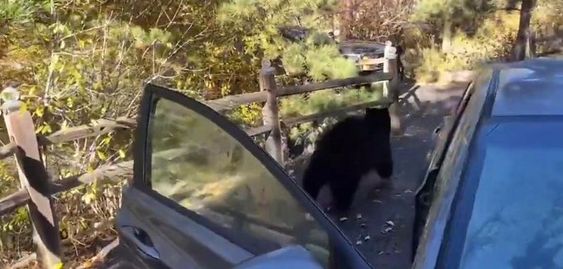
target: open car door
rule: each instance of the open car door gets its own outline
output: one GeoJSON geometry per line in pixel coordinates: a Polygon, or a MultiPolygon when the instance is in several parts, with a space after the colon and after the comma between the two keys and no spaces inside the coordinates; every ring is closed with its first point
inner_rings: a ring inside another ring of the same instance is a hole
{"type": "Polygon", "coordinates": [[[149,84],[145,90],[139,116],[135,143],[134,178],[123,192],[122,205],[117,220],[122,256],[137,268],[221,268],[284,268],[289,267],[306,269],[313,268],[370,268],[366,261],[336,226],[315,204],[269,155],[260,148],[239,128],[224,117],[210,108],[177,92],[149,84]]]}

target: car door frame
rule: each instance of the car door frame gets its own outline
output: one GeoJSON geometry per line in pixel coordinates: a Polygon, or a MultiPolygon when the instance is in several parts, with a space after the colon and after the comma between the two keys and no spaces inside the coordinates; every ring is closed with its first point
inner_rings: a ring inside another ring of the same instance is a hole
{"type": "Polygon", "coordinates": [[[436,178],[431,190],[434,192],[424,225],[415,254],[412,269],[425,269],[436,268],[444,237],[444,233],[447,227],[451,214],[453,201],[456,197],[459,183],[466,164],[470,147],[473,143],[479,123],[487,113],[484,109],[494,99],[493,95],[497,87],[498,71],[491,68],[485,68],[476,76],[471,95],[458,119],[455,128],[451,128],[452,136],[442,153],[441,162],[435,173],[436,178]]]}
{"type": "MultiPolygon", "coordinates": [[[[259,161],[278,181],[290,194],[318,223],[328,235],[331,249],[338,257],[331,256],[333,262],[340,263],[334,259],[341,258],[351,268],[371,268],[364,256],[360,253],[342,231],[320,208],[295,181],[291,179],[280,165],[267,153],[263,150],[240,128],[225,117],[206,105],[177,91],[153,84],[146,84],[138,115],[134,147],[134,177],[130,183],[131,187],[141,191],[158,200],[168,206],[178,210],[181,206],[152,189],[150,179],[151,160],[150,155],[150,130],[149,126],[150,118],[154,110],[157,100],[161,98],[174,102],[191,110],[211,121],[235,139],[259,161]]],[[[192,212],[188,218],[193,217],[196,221],[201,223],[201,217],[192,212]]],[[[208,225],[209,221],[204,221],[202,225],[208,225]]],[[[190,211],[186,209],[181,211],[190,211]]]]}
{"type": "Polygon", "coordinates": [[[452,114],[445,116],[441,124],[434,132],[436,138],[434,148],[431,153],[428,160],[428,165],[423,178],[419,186],[415,192],[415,211],[413,225],[414,225],[411,249],[411,259],[414,259],[419,242],[423,227],[426,221],[437,176],[439,172],[447,150],[453,138],[453,134],[457,127],[461,116],[464,112],[466,106],[472,94],[474,82],[470,82],[466,88],[461,98],[452,114]]]}

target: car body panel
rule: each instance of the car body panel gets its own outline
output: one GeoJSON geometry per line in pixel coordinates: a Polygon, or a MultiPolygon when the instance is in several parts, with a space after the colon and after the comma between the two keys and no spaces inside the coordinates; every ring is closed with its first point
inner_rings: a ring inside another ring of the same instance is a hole
{"type": "MultiPolygon", "coordinates": [[[[433,186],[434,196],[418,246],[414,261],[413,268],[459,268],[460,260],[452,261],[452,257],[460,258],[462,247],[459,245],[467,244],[464,231],[459,229],[468,225],[473,205],[481,206],[481,200],[472,200],[475,194],[470,190],[476,190],[477,186],[467,179],[484,166],[485,147],[482,143],[498,133],[508,137],[511,133],[504,131],[505,126],[496,122],[529,122],[529,126],[534,126],[533,121],[549,121],[562,115],[563,110],[560,101],[563,96],[563,61],[550,59],[536,59],[517,63],[493,65],[491,79],[486,79],[475,90],[464,112],[459,117],[459,123],[455,128],[452,140],[448,144],[443,163],[439,165],[435,186],[433,186]],[[447,250],[457,245],[457,252],[447,252],[447,250]]],[[[547,266],[553,269],[553,264],[537,262],[542,259],[521,257],[516,268],[532,268],[527,266],[547,266]]],[[[506,154],[500,159],[512,157],[506,154]]],[[[481,261],[480,266],[490,263],[481,261]]],[[[538,144],[547,143],[539,139],[538,144]]],[[[543,256],[545,260],[555,258],[543,256]]],[[[537,242],[536,249],[539,243],[547,243],[547,241],[537,242]]],[[[430,166],[429,171],[437,168],[430,166]]],[[[553,132],[560,130],[554,127],[553,132]]],[[[487,159],[487,163],[495,161],[487,159]]],[[[535,139],[529,135],[528,139],[535,139]]],[[[482,75],[477,78],[484,79],[482,75]]],[[[499,259],[501,255],[496,255],[499,259]]]]}
{"type": "Polygon", "coordinates": [[[175,91],[149,84],[146,88],[139,114],[135,144],[134,178],[123,192],[122,206],[116,219],[122,247],[126,249],[125,253],[134,253],[126,259],[140,268],[230,268],[266,254],[273,259],[283,259],[284,255],[276,256],[277,251],[285,247],[304,245],[317,259],[322,258],[322,263],[331,268],[371,268],[355,247],[302,189],[284,172],[283,168],[261,149],[239,128],[223,116],[204,105],[175,91]],[[296,206],[284,211],[289,217],[296,217],[295,227],[288,229],[270,222],[276,219],[277,207],[296,206]],[[213,169],[214,165],[227,159],[239,165],[225,166],[227,170],[213,169]],[[280,190],[284,194],[272,193],[258,200],[252,198],[254,194],[263,195],[273,189],[280,190]],[[253,183],[246,177],[250,175],[265,187],[257,190],[261,185],[247,185],[253,183]],[[241,194],[246,197],[247,204],[237,202],[241,194]],[[213,161],[191,166],[209,158],[213,156],[213,161]],[[177,183],[168,187],[161,185],[171,180],[177,183]],[[256,211],[264,201],[273,203],[256,211]],[[253,170],[243,171],[251,162],[253,170]],[[205,126],[208,134],[200,133],[205,126]],[[164,146],[169,144],[173,147],[162,150],[164,146]],[[220,204],[230,201],[225,208],[220,204]],[[177,185],[187,180],[187,185],[177,185]],[[254,212],[262,215],[251,216],[254,212]],[[229,141],[215,140],[224,138],[229,141]]]}

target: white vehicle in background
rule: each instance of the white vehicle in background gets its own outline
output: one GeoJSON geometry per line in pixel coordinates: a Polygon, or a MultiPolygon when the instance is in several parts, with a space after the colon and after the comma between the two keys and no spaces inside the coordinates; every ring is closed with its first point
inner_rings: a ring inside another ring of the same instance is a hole
{"type": "Polygon", "coordinates": [[[351,40],[340,43],[340,51],[343,56],[354,61],[359,67],[361,72],[370,72],[377,71],[381,70],[383,60],[385,45],[381,43],[370,41],[351,40]]]}
{"type": "MultiPolygon", "coordinates": [[[[341,54],[346,58],[351,60],[357,64],[362,73],[370,73],[374,71],[380,71],[385,49],[385,44],[373,41],[359,40],[348,40],[343,42],[339,43],[339,49],[341,54]]],[[[305,28],[296,26],[292,27],[285,27],[280,29],[282,36],[291,41],[297,41],[304,40],[309,34],[309,30],[305,28]]],[[[327,34],[330,38],[334,38],[334,34],[332,32],[327,34]]]]}

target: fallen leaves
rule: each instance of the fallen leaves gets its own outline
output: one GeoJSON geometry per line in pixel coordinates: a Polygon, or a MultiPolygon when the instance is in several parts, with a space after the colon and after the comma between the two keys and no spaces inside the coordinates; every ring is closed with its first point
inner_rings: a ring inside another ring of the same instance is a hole
{"type": "Polygon", "coordinates": [[[393,221],[389,220],[387,221],[386,222],[384,228],[381,232],[384,234],[391,232],[395,226],[395,223],[393,221]]]}

